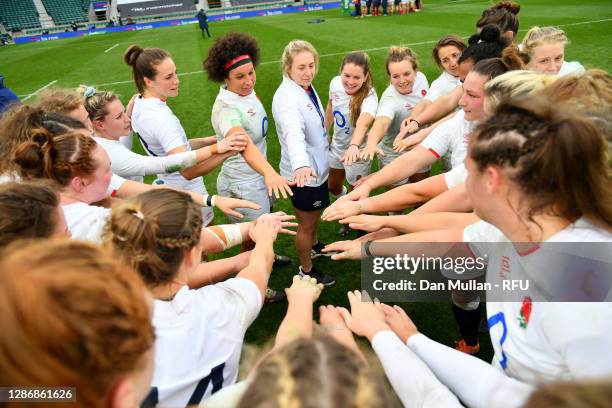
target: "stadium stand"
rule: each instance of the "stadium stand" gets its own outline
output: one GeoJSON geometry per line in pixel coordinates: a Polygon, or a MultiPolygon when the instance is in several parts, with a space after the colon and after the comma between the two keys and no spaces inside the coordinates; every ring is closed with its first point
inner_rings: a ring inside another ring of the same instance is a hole
{"type": "Polygon", "coordinates": [[[0,19],[5,27],[9,31],[20,31],[24,29],[41,27],[35,6],[32,0],[2,0],[0,3],[0,19]]]}
{"type": "Polygon", "coordinates": [[[76,22],[84,22],[88,21],[88,14],[91,4],[91,0],[42,0],[45,7],[48,13],[52,18],[56,25],[67,24],[73,21],[76,22]]]}

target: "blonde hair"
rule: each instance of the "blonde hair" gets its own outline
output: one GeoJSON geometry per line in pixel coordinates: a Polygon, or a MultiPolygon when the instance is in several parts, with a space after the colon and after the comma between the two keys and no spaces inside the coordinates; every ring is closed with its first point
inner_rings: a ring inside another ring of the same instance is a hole
{"type": "Polygon", "coordinates": [[[284,50],[281,58],[281,62],[282,70],[285,75],[288,75],[288,72],[292,65],[295,56],[303,52],[307,52],[311,53],[314,57],[315,63],[315,73],[318,72],[319,62],[319,57],[318,53],[315,48],[310,42],[303,40],[291,40],[287,45],[284,50]]]}
{"type": "Polygon", "coordinates": [[[593,408],[605,408],[609,407],[612,400],[612,379],[605,380],[575,381],[562,381],[545,384],[540,385],[530,396],[523,408],[582,408],[586,407],[593,408]]]}
{"type": "MultiPolygon", "coordinates": [[[[0,359],[3,363],[0,372],[0,383],[21,386],[76,387],[76,402],[65,406],[98,408],[107,406],[109,394],[122,377],[139,372],[147,363],[145,355],[154,344],[150,302],[144,285],[135,272],[129,269],[101,247],[87,243],[67,240],[62,242],[39,241],[18,243],[10,246],[0,264],[0,330],[4,333],[0,338],[0,359]]],[[[17,407],[31,406],[30,402],[11,405],[17,407]]]]}
{"type": "Polygon", "coordinates": [[[326,335],[313,338],[300,338],[267,355],[258,366],[251,383],[238,404],[238,408],[274,408],[287,408],[296,406],[309,407],[326,407],[343,406],[357,408],[386,408],[392,405],[382,379],[353,351],[326,335]]]}
{"type": "Polygon", "coordinates": [[[87,85],[81,85],[77,88],[77,92],[82,95],[84,107],[87,111],[91,121],[98,120],[104,120],[104,118],[108,113],[105,108],[108,103],[118,100],[118,96],[111,91],[99,91],[87,85]]]}
{"type": "Polygon", "coordinates": [[[535,48],[543,44],[556,43],[563,43],[564,47],[569,42],[564,31],[558,28],[550,26],[545,27],[533,26],[526,34],[522,41],[520,49],[522,58],[524,59],[525,63],[529,62],[533,54],[535,48]]]}
{"type": "Polygon", "coordinates": [[[490,108],[495,109],[504,99],[524,96],[541,89],[553,83],[558,78],[555,76],[535,73],[531,71],[513,70],[498,76],[492,79],[485,84],[485,94],[488,99],[490,108]]]}
{"type": "Polygon", "coordinates": [[[66,115],[83,105],[83,96],[76,91],[65,89],[49,89],[41,92],[36,104],[39,107],[48,113],[53,112],[60,113],[66,115]]]}
{"type": "Polygon", "coordinates": [[[109,220],[103,233],[103,241],[112,246],[123,262],[137,271],[148,286],[153,287],[172,281],[178,272],[186,252],[199,243],[203,222],[200,208],[188,194],[170,189],[156,189],[131,198],[113,209],[109,220]]]}
{"type": "Polygon", "coordinates": [[[393,46],[389,48],[385,64],[387,73],[390,77],[389,67],[390,63],[399,62],[406,60],[410,61],[415,72],[418,70],[418,66],[417,57],[416,53],[407,47],[393,46]]]}

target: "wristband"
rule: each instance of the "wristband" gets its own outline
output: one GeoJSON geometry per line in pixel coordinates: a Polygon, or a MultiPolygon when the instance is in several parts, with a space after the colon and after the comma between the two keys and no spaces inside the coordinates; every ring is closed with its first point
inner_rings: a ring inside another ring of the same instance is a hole
{"type": "Polygon", "coordinates": [[[408,121],[411,122],[413,122],[418,123],[416,124],[420,127],[421,125],[416,119],[412,118],[408,121]]]}
{"type": "Polygon", "coordinates": [[[218,153],[218,144],[216,143],[209,146],[211,155],[214,155],[218,153]]]}
{"type": "Polygon", "coordinates": [[[210,198],[211,205],[209,206],[214,207],[215,207],[216,195],[211,195],[210,198]]]}
{"type": "Polygon", "coordinates": [[[211,207],[212,205],[212,196],[207,194],[203,195],[203,206],[206,207],[211,207]]]}
{"type": "Polygon", "coordinates": [[[367,258],[368,257],[374,257],[374,256],[371,252],[370,248],[372,244],[373,241],[367,241],[364,245],[364,252],[367,258]]]}

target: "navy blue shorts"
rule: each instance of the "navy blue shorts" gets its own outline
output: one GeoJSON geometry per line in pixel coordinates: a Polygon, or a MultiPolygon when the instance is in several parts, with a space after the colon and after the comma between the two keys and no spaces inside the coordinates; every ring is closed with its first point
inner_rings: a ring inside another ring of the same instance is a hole
{"type": "Polygon", "coordinates": [[[304,211],[316,211],[324,209],[330,204],[328,188],[328,184],[327,181],[316,187],[307,187],[309,186],[299,187],[295,186],[291,187],[293,194],[291,200],[294,208],[304,211]]]}

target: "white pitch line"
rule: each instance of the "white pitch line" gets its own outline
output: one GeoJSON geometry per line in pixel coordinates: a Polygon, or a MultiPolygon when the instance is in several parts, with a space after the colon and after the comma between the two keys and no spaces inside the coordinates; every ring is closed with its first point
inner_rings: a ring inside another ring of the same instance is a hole
{"type": "Polygon", "coordinates": [[[113,49],[119,45],[119,43],[116,44],[109,48],[104,51],[104,53],[108,53],[109,51],[113,49]]]}
{"type": "Polygon", "coordinates": [[[58,82],[58,80],[54,80],[52,81],[46,85],[40,88],[33,93],[29,94],[22,99],[23,102],[31,97],[36,95],[43,90],[51,86],[57,82],[58,82]]]}

